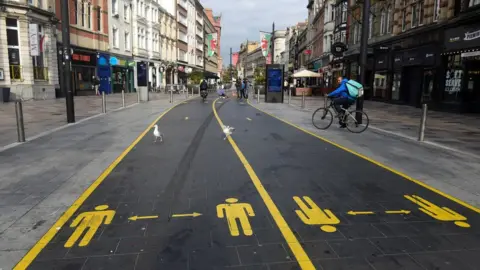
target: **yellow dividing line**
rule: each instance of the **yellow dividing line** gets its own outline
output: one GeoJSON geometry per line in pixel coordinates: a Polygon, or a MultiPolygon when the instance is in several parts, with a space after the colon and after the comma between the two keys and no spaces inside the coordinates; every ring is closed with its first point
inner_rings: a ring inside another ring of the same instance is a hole
{"type": "MultiPolygon", "coordinates": [[[[270,196],[251,166],[231,136],[228,136],[227,138],[235,152],[244,166],[253,183],[277,225],[300,266],[302,270],[312,270],[316,269],[305,251],[299,242],[291,229],[270,196]]],[[[212,104],[212,109],[221,129],[224,125],[217,112],[215,106],[217,99],[212,104]]]]}
{"type": "Polygon", "coordinates": [[[29,266],[42,250],[54,237],[60,228],[62,228],[65,224],[85,201],[105,179],[112,171],[123,159],[154,126],[164,115],[180,104],[179,103],[166,110],[139,135],[102,173],[80,196],[63,214],[45,234],[28,252],[18,263],[13,270],[24,270],[29,266]]]}
{"type": "Polygon", "coordinates": [[[305,129],[278,117],[267,112],[259,108],[247,101],[249,105],[262,112],[284,123],[302,131],[325,142],[330,144],[350,153],[370,162],[380,167],[393,173],[419,185],[431,191],[467,208],[475,212],[480,214],[480,209],[452,196],[445,193],[423,182],[413,178],[386,165],[366,156],[363,155],[355,151],[345,147],[327,139],[305,129]]]}

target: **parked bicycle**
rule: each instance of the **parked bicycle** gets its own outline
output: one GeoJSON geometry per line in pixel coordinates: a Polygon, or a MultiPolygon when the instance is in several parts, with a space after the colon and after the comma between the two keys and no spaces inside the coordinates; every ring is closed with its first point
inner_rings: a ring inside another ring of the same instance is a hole
{"type": "Polygon", "coordinates": [[[350,132],[355,133],[360,133],[364,131],[368,128],[369,123],[369,119],[367,114],[363,111],[359,110],[354,110],[350,111],[343,108],[340,108],[344,111],[343,116],[340,116],[338,112],[334,109],[334,101],[329,98],[329,103],[327,107],[317,109],[312,116],[312,123],[315,127],[319,129],[324,130],[329,128],[333,122],[334,118],[341,120],[341,122],[345,123],[346,127],[350,132]],[[342,119],[339,117],[343,117],[342,119]]]}

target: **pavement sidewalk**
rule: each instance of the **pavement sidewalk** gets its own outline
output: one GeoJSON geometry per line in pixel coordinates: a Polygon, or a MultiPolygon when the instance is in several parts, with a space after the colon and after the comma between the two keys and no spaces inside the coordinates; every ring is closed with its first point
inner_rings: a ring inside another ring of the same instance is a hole
{"type": "MultiPolygon", "coordinates": [[[[295,108],[286,104],[261,103],[257,105],[256,100],[250,103],[267,112],[311,132],[319,135],[326,139],[378,161],[403,173],[480,208],[480,184],[477,180],[480,173],[480,159],[472,156],[450,151],[444,149],[382,133],[375,132],[369,129],[360,134],[353,134],[344,129],[340,129],[335,124],[326,130],[317,130],[311,123],[312,112],[295,108]]],[[[317,162],[327,162],[321,160],[317,162]]]]}
{"type": "MultiPolygon", "coordinates": [[[[84,121],[0,152],[0,269],[10,269],[19,261],[32,245],[37,242],[58,218],[78,197],[137,137],[146,127],[164,111],[172,106],[167,97],[158,99],[84,121]]],[[[174,103],[185,102],[185,96],[177,96],[174,103]]],[[[90,102],[95,103],[92,98],[87,98],[90,102]]],[[[169,131],[163,131],[167,137],[169,131]]]]}
{"type": "MultiPolygon", "coordinates": [[[[428,111],[427,118],[425,136],[425,140],[445,147],[459,150],[480,156],[480,115],[472,115],[458,114],[434,111],[428,111]]],[[[421,109],[403,105],[399,105],[370,101],[365,101],[364,108],[370,119],[370,125],[375,130],[416,140],[418,136],[421,114],[421,109]]],[[[312,112],[318,108],[324,106],[324,97],[306,97],[305,110],[312,112]]],[[[292,97],[290,105],[299,108],[301,107],[301,97],[292,97]]]]}

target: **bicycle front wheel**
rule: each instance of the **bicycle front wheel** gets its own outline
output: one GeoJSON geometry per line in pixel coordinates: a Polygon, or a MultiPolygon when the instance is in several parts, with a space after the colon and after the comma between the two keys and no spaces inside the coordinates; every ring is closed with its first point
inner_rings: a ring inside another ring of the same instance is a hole
{"type": "Polygon", "coordinates": [[[312,118],[312,123],[317,129],[321,129],[324,130],[328,128],[329,128],[333,121],[333,115],[331,111],[326,108],[319,108],[313,113],[312,118]]]}
{"type": "Polygon", "coordinates": [[[345,123],[348,130],[353,133],[361,133],[367,129],[369,124],[369,120],[368,116],[364,111],[356,110],[355,111],[351,111],[345,118],[345,123]]]}

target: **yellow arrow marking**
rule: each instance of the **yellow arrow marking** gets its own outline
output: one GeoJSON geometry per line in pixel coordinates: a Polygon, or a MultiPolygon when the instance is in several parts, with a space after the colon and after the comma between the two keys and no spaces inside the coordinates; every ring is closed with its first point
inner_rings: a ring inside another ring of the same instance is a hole
{"type": "Polygon", "coordinates": [[[352,215],[370,215],[375,213],[371,211],[350,211],[348,212],[347,213],[347,214],[352,215]]]}
{"type": "Polygon", "coordinates": [[[153,216],[134,216],[127,218],[130,220],[134,221],[144,219],[154,219],[160,217],[157,215],[153,216]]]}
{"type": "Polygon", "coordinates": [[[392,210],[390,211],[385,211],[386,214],[409,214],[412,212],[408,210],[392,210]]]}
{"type": "Polygon", "coordinates": [[[252,119],[247,117],[246,119],[249,121],[252,121],[252,119]]]}
{"type": "Polygon", "coordinates": [[[172,217],[197,217],[203,215],[200,213],[194,212],[190,214],[173,214],[172,217]]]}

